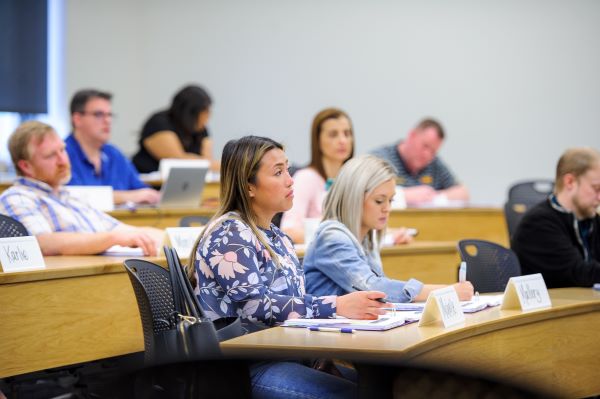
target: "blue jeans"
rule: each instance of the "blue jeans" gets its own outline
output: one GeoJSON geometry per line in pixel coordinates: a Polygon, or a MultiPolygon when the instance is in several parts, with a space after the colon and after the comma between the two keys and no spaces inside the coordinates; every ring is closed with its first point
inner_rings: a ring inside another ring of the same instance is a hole
{"type": "Polygon", "coordinates": [[[356,374],[354,370],[338,366],[339,371],[347,378],[341,378],[309,367],[299,362],[291,361],[262,362],[252,365],[250,371],[253,398],[257,399],[294,398],[302,399],[319,398],[357,398],[356,374]]]}

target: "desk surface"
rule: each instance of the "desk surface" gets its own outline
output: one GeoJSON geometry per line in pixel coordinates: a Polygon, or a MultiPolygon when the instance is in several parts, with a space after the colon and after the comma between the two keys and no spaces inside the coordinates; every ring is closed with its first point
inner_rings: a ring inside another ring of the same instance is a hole
{"type": "MultiPolygon", "coordinates": [[[[596,336],[600,328],[600,294],[590,289],[571,289],[550,290],[553,308],[533,312],[505,311],[495,308],[467,316],[465,325],[445,330],[439,326],[418,327],[415,323],[386,332],[359,332],[349,335],[309,332],[301,329],[275,328],[224,342],[222,350],[231,355],[270,357],[315,355],[383,362],[407,362],[420,365],[443,365],[503,378],[535,387],[547,388],[566,396],[588,396],[600,393],[600,381],[596,378],[600,343],[596,336]]],[[[0,378],[38,370],[136,352],[143,350],[143,338],[136,300],[120,257],[83,256],[79,257],[46,257],[47,271],[0,274],[0,319],[4,321],[0,333],[0,378]]],[[[158,263],[165,263],[163,258],[149,258],[158,263]]]]}
{"type": "Polygon", "coordinates": [[[596,337],[600,324],[600,293],[584,288],[550,289],[553,308],[533,312],[503,311],[497,307],[466,316],[466,324],[445,330],[440,324],[418,328],[417,323],[384,332],[359,331],[354,334],[339,334],[323,332],[311,332],[304,329],[278,327],[237,338],[221,343],[226,354],[237,356],[283,357],[288,356],[309,356],[345,358],[357,360],[398,363],[407,362],[411,364],[429,366],[442,366],[504,379],[563,396],[588,396],[600,393],[600,381],[597,377],[598,356],[600,356],[600,341],[596,337]]]}

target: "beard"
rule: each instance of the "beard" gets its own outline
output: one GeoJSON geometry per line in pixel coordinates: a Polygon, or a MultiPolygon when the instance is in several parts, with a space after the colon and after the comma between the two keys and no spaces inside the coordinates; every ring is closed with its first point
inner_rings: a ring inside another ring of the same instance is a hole
{"type": "Polygon", "coordinates": [[[594,205],[583,206],[580,202],[577,196],[575,196],[572,201],[573,202],[573,206],[576,214],[581,215],[584,219],[592,218],[596,215],[597,211],[597,209],[594,205]]]}

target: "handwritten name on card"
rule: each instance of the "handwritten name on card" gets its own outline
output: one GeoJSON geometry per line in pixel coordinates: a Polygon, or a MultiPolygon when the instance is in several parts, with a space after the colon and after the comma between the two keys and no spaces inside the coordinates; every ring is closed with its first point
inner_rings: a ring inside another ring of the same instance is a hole
{"type": "Polygon", "coordinates": [[[452,286],[443,288],[432,291],[429,295],[423,311],[419,325],[420,326],[428,324],[441,320],[445,328],[453,326],[464,322],[465,318],[456,291],[452,286]]]}
{"type": "Polygon", "coordinates": [[[501,309],[514,309],[531,310],[551,307],[551,303],[546,285],[541,274],[528,275],[510,278],[505,291],[504,298],[501,309]]]}
{"type": "Polygon", "coordinates": [[[166,228],[167,239],[166,243],[174,248],[179,256],[180,257],[187,258],[191,253],[194,248],[193,248],[196,241],[205,227],[178,227],[176,228],[166,228]]]}
{"type": "Polygon", "coordinates": [[[12,237],[0,238],[0,262],[3,272],[12,272],[25,271],[45,268],[44,260],[37,239],[33,236],[27,236],[25,237],[12,237]]]}

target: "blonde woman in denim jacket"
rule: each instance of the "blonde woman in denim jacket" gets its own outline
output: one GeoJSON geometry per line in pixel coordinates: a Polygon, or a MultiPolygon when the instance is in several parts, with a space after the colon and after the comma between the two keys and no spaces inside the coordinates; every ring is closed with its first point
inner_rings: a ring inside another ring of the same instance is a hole
{"type": "MultiPolygon", "coordinates": [[[[385,276],[379,253],[382,239],[385,233],[395,189],[395,176],[393,167],[387,162],[370,154],[349,160],[342,168],[325,201],[323,220],[306,252],[304,263],[307,290],[316,295],[341,295],[355,291],[378,290],[386,293],[388,302],[401,302],[424,301],[432,290],[443,287],[442,285],[425,284],[415,279],[404,281],[392,279],[385,276]]],[[[473,294],[473,285],[469,282],[453,284],[461,300],[469,300],[473,294]]]]}

